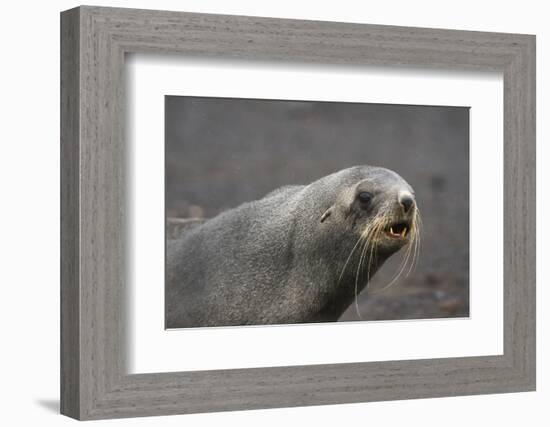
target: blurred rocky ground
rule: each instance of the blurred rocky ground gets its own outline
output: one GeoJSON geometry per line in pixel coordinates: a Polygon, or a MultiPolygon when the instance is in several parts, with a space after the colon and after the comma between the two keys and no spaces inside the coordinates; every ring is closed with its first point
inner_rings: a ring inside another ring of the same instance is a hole
{"type": "MultiPolygon", "coordinates": [[[[417,106],[370,104],[306,102],[181,97],[168,96],[166,102],[166,216],[180,218],[210,218],[225,210],[261,197],[277,187],[290,184],[306,184],[322,176],[353,165],[366,164],[382,166],[395,170],[414,187],[423,222],[422,246],[416,270],[386,290],[380,291],[392,279],[400,264],[400,255],[393,256],[377,274],[358,300],[361,319],[376,320],[463,317],[469,315],[469,109],[464,107],[417,106]]],[[[341,320],[359,320],[354,306],[343,315],[341,320]]]]}

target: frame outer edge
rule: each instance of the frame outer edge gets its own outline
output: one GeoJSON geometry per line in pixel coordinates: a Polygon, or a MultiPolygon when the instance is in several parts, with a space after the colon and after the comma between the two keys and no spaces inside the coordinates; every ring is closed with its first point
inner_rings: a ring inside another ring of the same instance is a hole
{"type": "Polygon", "coordinates": [[[521,353],[526,386],[526,390],[536,391],[536,36],[527,36],[525,47],[520,58],[522,62],[521,68],[518,74],[518,85],[522,86],[524,90],[518,113],[523,117],[521,135],[517,144],[520,148],[521,158],[518,162],[518,167],[522,176],[522,190],[524,194],[524,202],[523,211],[524,223],[519,225],[521,243],[525,246],[522,259],[524,278],[522,301],[523,339],[523,350],[519,345],[515,350],[521,353]]]}
{"type": "Polygon", "coordinates": [[[536,201],[536,129],[535,114],[536,92],[535,76],[536,72],[535,36],[524,36],[524,42],[504,72],[504,137],[505,141],[504,152],[504,228],[510,232],[504,234],[504,326],[504,354],[510,360],[512,380],[518,391],[532,391],[536,389],[536,201]]]}
{"type": "Polygon", "coordinates": [[[528,345],[531,352],[528,358],[527,370],[528,376],[528,382],[532,391],[537,391],[536,366],[537,352],[536,305],[536,274],[537,256],[536,241],[537,237],[536,230],[536,186],[536,96],[536,35],[529,36],[530,43],[528,43],[528,68],[527,73],[528,85],[528,98],[527,102],[528,114],[527,118],[528,122],[527,139],[529,142],[529,156],[531,165],[530,172],[530,200],[528,208],[531,212],[529,227],[529,231],[532,235],[532,239],[530,248],[531,264],[529,268],[532,277],[528,284],[531,295],[529,296],[527,305],[531,308],[529,320],[527,327],[529,339],[528,345]]]}
{"type": "Polygon", "coordinates": [[[61,24],[60,42],[61,50],[60,74],[61,79],[60,92],[61,103],[60,114],[61,121],[60,138],[60,162],[61,166],[60,183],[61,188],[60,225],[61,234],[60,273],[61,281],[60,304],[61,319],[60,326],[60,413],[79,420],[81,413],[80,360],[80,268],[79,231],[80,227],[79,204],[80,193],[79,189],[80,169],[79,149],[80,144],[80,12],[77,8],[62,12],[60,16],[61,24]]]}

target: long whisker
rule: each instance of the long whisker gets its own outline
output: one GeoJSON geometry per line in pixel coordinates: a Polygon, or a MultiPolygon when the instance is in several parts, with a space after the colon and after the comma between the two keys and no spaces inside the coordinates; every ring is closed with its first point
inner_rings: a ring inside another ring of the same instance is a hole
{"type": "Polygon", "coordinates": [[[354,299],[356,314],[358,315],[359,319],[362,319],[359,308],[357,294],[358,296],[358,283],[359,277],[361,270],[362,265],[366,251],[370,243],[368,239],[366,237],[361,253],[357,269],[356,271],[354,287],[354,299]]]}
{"type": "MultiPolygon", "coordinates": [[[[377,246],[373,244],[371,248],[368,265],[367,276],[367,288],[370,281],[371,275],[371,268],[373,265],[373,261],[377,260],[376,259],[377,253],[377,246]]],[[[385,227],[385,221],[379,221],[374,231],[373,232],[374,236],[373,237],[373,241],[376,242],[379,238],[382,231],[385,227]]]]}
{"type": "Polygon", "coordinates": [[[393,284],[395,284],[402,274],[406,267],[410,257],[412,244],[411,246],[410,242],[407,246],[407,250],[404,256],[402,263],[401,263],[397,273],[391,280],[390,282],[383,287],[372,292],[372,294],[378,294],[385,291],[390,288],[393,284]]]}
{"type": "MultiPolygon", "coordinates": [[[[422,229],[423,225],[422,222],[422,218],[420,214],[420,212],[417,208],[417,213],[416,217],[415,217],[417,221],[416,226],[416,231],[418,242],[418,255],[420,252],[422,237],[422,229]]],[[[417,258],[417,263],[418,261],[418,256],[417,258]]]]}
{"type": "MultiPolygon", "coordinates": [[[[381,216],[375,216],[366,228],[362,234],[364,236],[365,242],[362,248],[361,253],[359,260],[355,277],[354,290],[354,297],[355,309],[357,314],[360,319],[362,319],[359,308],[358,301],[358,288],[359,276],[362,270],[363,263],[365,260],[366,255],[370,246],[371,255],[375,245],[376,233],[377,230],[380,226],[381,220],[381,216]]],[[[370,259],[369,261],[368,272],[367,274],[370,275],[370,259]]]]}
{"type": "Polygon", "coordinates": [[[371,222],[366,228],[360,236],[351,251],[345,262],[339,277],[338,282],[339,283],[341,281],[346,269],[348,264],[352,257],[354,252],[362,241],[367,240],[369,239],[370,231],[371,231],[373,227],[372,228],[373,223],[371,222]]]}
{"type": "Polygon", "coordinates": [[[349,255],[343,267],[340,275],[338,281],[338,285],[342,279],[343,276],[346,268],[355,250],[361,242],[363,239],[363,235],[361,235],[358,239],[352,250],[351,250],[349,255]]]}
{"type": "Polygon", "coordinates": [[[371,249],[374,243],[373,239],[372,239],[378,219],[376,216],[364,232],[365,240],[365,244],[362,249],[356,273],[354,287],[354,297],[355,309],[357,314],[360,319],[362,319],[359,308],[358,303],[358,285],[360,272],[362,271],[363,262],[370,245],[371,249]]]}
{"type": "MultiPolygon", "coordinates": [[[[366,285],[368,287],[369,282],[371,277],[372,268],[377,257],[377,248],[376,243],[378,240],[386,225],[386,221],[381,217],[379,217],[372,221],[372,227],[369,234],[370,246],[369,248],[365,247],[364,252],[360,261],[359,269],[361,268],[367,252],[370,248],[369,260],[368,258],[367,270],[366,285]]],[[[359,308],[358,303],[358,281],[356,275],[355,290],[355,306],[356,312],[359,318],[362,319],[359,308]]]]}
{"type": "Polygon", "coordinates": [[[417,208],[414,220],[414,243],[415,245],[414,250],[415,250],[414,254],[413,263],[411,266],[412,272],[416,269],[419,257],[421,238],[421,219],[419,210],[417,208]]]}

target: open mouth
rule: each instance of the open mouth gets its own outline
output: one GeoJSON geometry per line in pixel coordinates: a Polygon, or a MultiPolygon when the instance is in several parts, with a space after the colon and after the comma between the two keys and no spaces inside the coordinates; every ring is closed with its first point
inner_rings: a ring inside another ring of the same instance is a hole
{"type": "Polygon", "coordinates": [[[409,232],[410,230],[409,224],[404,222],[399,222],[401,223],[396,223],[391,225],[385,230],[387,235],[388,235],[393,238],[405,238],[409,232]]]}

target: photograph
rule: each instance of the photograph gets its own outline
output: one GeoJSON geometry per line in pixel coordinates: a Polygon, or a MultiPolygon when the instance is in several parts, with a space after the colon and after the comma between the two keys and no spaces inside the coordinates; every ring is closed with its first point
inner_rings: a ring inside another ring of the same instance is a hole
{"type": "Polygon", "coordinates": [[[169,96],[165,96],[165,329],[234,326],[469,317],[469,107],[461,106],[405,105],[318,101],[169,96]]]}

